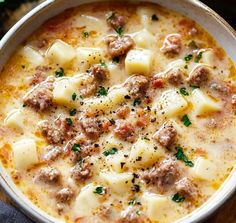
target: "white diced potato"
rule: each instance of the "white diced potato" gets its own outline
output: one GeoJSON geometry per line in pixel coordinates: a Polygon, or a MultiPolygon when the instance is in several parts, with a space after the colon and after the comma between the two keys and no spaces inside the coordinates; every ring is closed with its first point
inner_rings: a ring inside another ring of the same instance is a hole
{"type": "Polygon", "coordinates": [[[35,141],[32,139],[24,139],[22,140],[17,142],[12,145],[13,151],[13,158],[16,170],[17,169],[26,169],[33,165],[38,163],[39,161],[37,152],[36,145],[35,141]]]}
{"type": "Polygon", "coordinates": [[[21,110],[19,109],[15,109],[13,110],[7,114],[7,116],[4,121],[4,122],[6,126],[20,130],[24,127],[23,120],[23,114],[21,110]]]}
{"type": "Polygon", "coordinates": [[[215,178],[216,174],[217,168],[214,163],[204,158],[200,157],[199,157],[195,163],[194,168],[192,169],[194,177],[199,179],[206,180],[210,181],[215,178]]]}
{"type": "Polygon", "coordinates": [[[117,88],[110,91],[107,96],[103,96],[89,99],[88,100],[84,100],[84,106],[88,109],[90,109],[98,111],[109,112],[110,110],[110,109],[114,108],[120,104],[125,101],[125,95],[129,94],[128,93],[127,89],[123,88],[117,88]]]}
{"type": "Polygon", "coordinates": [[[133,39],[134,39],[135,42],[137,47],[143,48],[152,49],[156,42],[156,40],[154,36],[149,32],[145,29],[141,31],[136,34],[133,39]]]}
{"type": "Polygon", "coordinates": [[[77,61],[82,71],[84,71],[90,67],[91,65],[95,64],[100,63],[103,57],[103,51],[99,48],[90,48],[80,47],[76,49],[77,61]]]}
{"type": "Polygon", "coordinates": [[[207,50],[203,52],[202,53],[202,57],[201,62],[202,62],[208,65],[213,67],[215,63],[216,59],[216,58],[212,49],[208,49],[210,50],[207,50]]]}
{"type": "Polygon", "coordinates": [[[25,46],[21,51],[22,52],[20,52],[22,56],[26,58],[27,61],[31,64],[35,66],[39,66],[39,65],[43,64],[44,60],[44,57],[37,51],[36,50],[29,46],[25,46]]]}
{"type": "Polygon", "coordinates": [[[75,58],[76,54],[75,50],[73,47],[66,43],[60,40],[56,40],[48,50],[47,53],[47,57],[53,61],[53,62],[62,66],[66,66],[75,58]]]}
{"type": "Polygon", "coordinates": [[[101,172],[100,175],[101,179],[102,179],[108,184],[110,189],[115,193],[119,194],[123,194],[127,192],[128,190],[132,185],[133,174],[131,173],[126,172],[126,173],[105,172],[104,172],[101,172]]]}
{"type": "Polygon", "coordinates": [[[129,51],[125,59],[125,67],[126,73],[130,75],[134,74],[138,74],[149,75],[149,74],[151,71],[153,60],[153,53],[151,50],[145,49],[135,49],[129,51]]]}
{"type": "Polygon", "coordinates": [[[210,97],[205,94],[199,89],[196,89],[192,92],[192,96],[191,101],[193,105],[193,110],[196,115],[200,115],[209,113],[219,111],[223,108],[222,107],[220,103],[215,101],[214,99],[210,97]]]}
{"type": "Polygon", "coordinates": [[[148,140],[140,138],[141,139],[138,139],[136,143],[132,146],[129,158],[130,162],[130,166],[139,167],[148,167],[156,163],[159,158],[163,157],[164,153],[164,151],[162,148],[158,147],[152,142],[148,140]]]}
{"type": "Polygon", "coordinates": [[[76,92],[77,89],[76,88],[70,78],[66,77],[62,77],[64,78],[59,78],[55,81],[54,85],[53,94],[53,101],[58,104],[61,105],[69,105],[74,103],[74,101],[72,99],[72,94],[76,92]]]}
{"type": "Polygon", "coordinates": [[[106,163],[111,167],[113,171],[120,173],[125,171],[126,169],[127,171],[127,165],[129,160],[128,159],[125,155],[128,155],[122,151],[119,151],[119,152],[113,155],[110,155],[106,157],[106,163]]]}
{"type": "Polygon", "coordinates": [[[127,77],[126,76],[125,70],[120,68],[119,64],[109,63],[108,62],[108,66],[110,81],[111,85],[117,85],[115,84],[123,82],[127,77]]]}
{"type": "Polygon", "coordinates": [[[172,208],[172,205],[170,200],[165,196],[153,193],[145,192],[142,197],[143,203],[145,204],[146,208],[146,213],[149,218],[151,221],[155,221],[162,222],[166,217],[167,214],[171,212],[172,208]]]}
{"type": "Polygon", "coordinates": [[[176,90],[168,90],[164,92],[163,93],[157,102],[154,104],[153,109],[156,110],[157,115],[167,117],[171,117],[179,115],[188,107],[188,103],[187,102],[180,93],[176,90]]]}
{"type": "Polygon", "coordinates": [[[81,189],[80,193],[77,197],[73,206],[73,211],[76,217],[81,217],[90,216],[94,210],[100,206],[99,196],[102,196],[95,193],[94,192],[96,188],[96,187],[94,184],[90,183],[81,189]]]}

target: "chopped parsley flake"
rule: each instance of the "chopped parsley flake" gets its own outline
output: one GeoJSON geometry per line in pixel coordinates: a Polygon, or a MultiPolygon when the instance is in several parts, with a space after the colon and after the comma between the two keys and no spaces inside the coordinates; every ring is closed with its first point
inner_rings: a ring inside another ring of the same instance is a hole
{"type": "Polygon", "coordinates": [[[183,196],[178,193],[174,194],[172,197],[172,201],[176,202],[177,203],[183,202],[185,199],[183,196]]]}
{"type": "Polygon", "coordinates": [[[77,152],[81,151],[80,150],[80,144],[74,144],[72,147],[72,151],[77,152]]]}
{"type": "Polygon", "coordinates": [[[201,88],[198,86],[194,85],[190,85],[191,88],[194,89],[201,88]]]}
{"type": "Polygon", "coordinates": [[[106,88],[102,86],[99,86],[99,89],[97,93],[97,96],[107,96],[108,93],[106,88]]]}
{"type": "Polygon", "coordinates": [[[75,101],[77,96],[76,92],[75,94],[74,92],[72,95],[72,100],[75,101]]]}
{"type": "Polygon", "coordinates": [[[60,68],[55,72],[55,76],[58,77],[56,78],[61,77],[65,75],[64,70],[63,68],[60,68]]]}
{"type": "Polygon", "coordinates": [[[108,150],[103,152],[103,155],[106,156],[113,155],[117,153],[118,151],[118,149],[114,147],[108,150]]]}
{"type": "Polygon", "coordinates": [[[142,99],[138,98],[134,100],[133,105],[134,107],[141,104],[141,100],[142,99]]]}
{"type": "Polygon", "coordinates": [[[183,160],[181,161],[185,162],[185,165],[191,167],[195,166],[194,165],[193,162],[189,160],[187,156],[184,154],[183,149],[182,147],[176,147],[177,151],[177,153],[175,155],[178,160],[183,160]]]}
{"type": "Polygon", "coordinates": [[[131,205],[129,206],[133,205],[131,206],[135,205],[136,201],[137,201],[135,197],[134,199],[133,199],[127,203],[129,204],[127,205],[131,205]]]}
{"type": "Polygon", "coordinates": [[[158,21],[159,19],[156,14],[153,14],[152,17],[152,21],[158,21]]]}
{"type": "Polygon", "coordinates": [[[105,61],[101,60],[100,61],[101,66],[105,67],[106,69],[107,67],[107,65],[105,61]]]}
{"type": "Polygon", "coordinates": [[[186,115],[183,116],[181,120],[182,120],[182,121],[186,127],[190,126],[192,124],[188,117],[187,113],[186,115]]]}
{"type": "Polygon", "coordinates": [[[191,60],[193,56],[192,54],[188,54],[188,55],[184,57],[184,60],[187,62],[191,60]]]}
{"type": "Polygon", "coordinates": [[[117,33],[117,34],[121,36],[124,32],[124,29],[122,27],[119,27],[114,29],[117,33]]]}
{"type": "Polygon", "coordinates": [[[187,64],[183,67],[186,69],[188,69],[188,65],[187,64]]]}
{"type": "Polygon", "coordinates": [[[195,62],[198,63],[199,63],[199,62],[202,58],[203,51],[202,53],[202,51],[198,53],[195,59],[195,62]]]}
{"type": "Polygon", "coordinates": [[[112,63],[119,63],[120,61],[120,57],[116,56],[118,57],[114,57],[112,61],[114,62],[112,63]]]}
{"type": "Polygon", "coordinates": [[[77,112],[77,109],[73,108],[75,109],[70,109],[69,112],[70,116],[74,116],[77,112]]]}
{"type": "Polygon", "coordinates": [[[183,88],[180,88],[180,93],[185,96],[189,96],[189,93],[187,92],[185,87],[181,87],[183,88]]]}
{"type": "Polygon", "coordinates": [[[73,123],[71,118],[66,118],[66,121],[67,125],[71,126],[72,124],[73,123]]]}
{"type": "Polygon", "coordinates": [[[88,38],[89,37],[89,33],[87,31],[83,31],[82,33],[84,38],[88,38]]]}
{"type": "Polygon", "coordinates": [[[96,194],[102,195],[105,194],[105,189],[103,187],[99,186],[98,187],[97,186],[93,192],[96,194]]]}

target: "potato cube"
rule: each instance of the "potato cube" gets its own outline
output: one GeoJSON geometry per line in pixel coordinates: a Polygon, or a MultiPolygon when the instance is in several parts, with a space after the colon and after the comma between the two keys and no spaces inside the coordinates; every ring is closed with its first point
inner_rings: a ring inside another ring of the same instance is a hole
{"type": "Polygon", "coordinates": [[[72,94],[76,92],[77,90],[70,78],[66,77],[62,77],[64,78],[59,78],[55,81],[54,85],[53,94],[53,101],[58,104],[61,105],[70,105],[74,103],[74,102],[72,99],[72,94]]]}
{"type": "Polygon", "coordinates": [[[152,66],[153,62],[153,53],[151,50],[143,49],[133,49],[135,50],[130,50],[126,57],[125,62],[125,68],[126,72],[130,75],[134,74],[138,74],[149,75],[149,74],[151,71],[152,66]]]}
{"type": "Polygon", "coordinates": [[[201,61],[204,63],[213,67],[215,64],[216,58],[214,54],[213,50],[209,49],[210,50],[207,50],[202,53],[202,57],[201,61]]]}
{"type": "Polygon", "coordinates": [[[9,113],[8,113],[6,118],[5,118],[4,122],[6,126],[20,130],[24,127],[23,120],[23,115],[21,110],[19,109],[15,109],[13,110],[9,113]]]}
{"type": "Polygon", "coordinates": [[[134,36],[134,40],[136,44],[136,46],[141,47],[139,48],[143,48],[152,49],[155,44],[156,40],[154,36],[149,32],[145,29],[139,32],[134,36]]]}
{"type": "Polygon", "coordinates": [[[195,163],[195,165],[193,169],[193,173],[194,177],[204,180],[206,180],[210,181],[215,178],[216,174],[217,168],[214,163],[204,158],[200,157],[199,157],[195,163]]]}
{"type": "Polygon", "coordinates": [[[44,57],[37,51],[30,46],[25,46],[20,52],[23,57],[25,57],[25,58],[28,62],[34,66],[38,66],[42,64],[43,64],[44,60],[44,57]]]}
{"type": "Polygon", "coordinates": [[[12,145],[13,151],[13,158],[16,170],[17,169],[26,169],[35,164],[39,161],[37,153],[36,144],[34,140],[32,139],[24,139],[22,140],[17,142],[12,145]]]}
{"type": "Polygon", "coordinates": [[[69,64],[75,57],[76,56],[75,49],[71,46],[64,42],[60,40],[56,40],[48,50],[47,53],[47,57],[53,61],[53,62],[62,66],[65,66],[69,64]]]}
{"type": "Polygon", "coordinates": [[[213,112],[220,111],[222,108],[221,104],[218,102],[217,102],[212,98],[203,93],[200,89],[195,89],[192,93],[192,97],[191,99],[193,106],[194,113],[197,115],[201,115],[213,112]]]}
{"type": "Polygon", "coordinates": [[[106,157],[106,161],[109,166],[111,167],[113,171],[120,173],[125,171],[126,170],[127,170],[128,161],[129,161],[127,157],[124,155],[128,155],[122,151],[120,151],[116,154],[112,155],[106,157]]]}
{"type": "Polygon", "coordinates": [[[132,185],[133,174],[131,173],[124,173],[106,172],[102,172],[101,171],[100,176],[109,186],[113,192],[119,194],[123,194],[127,192],[128,190],[132,185]]]}
{"type": "Polygon", "coordinates": [[[100,206],[99,196],[102,196],[95,193],[94,192],[96,188],[96,187],[94,184],[90,183],[81,189],[80,193],[77,197],[75,202],[73,206],[73,210],[74,214],[77,218],[81,217],[90,216],[94,210],[100,206]]]}
{"type": "Polygon", "coordinates": [[[172,209],[172,205],[170,200],[165,196],[157,194],[146,192],[145,192],[142,197],[143,201],[146,205],[146,213],[148,217],[149,217],[151,221],[156,221],[161,222],[167,217],[165,217],[172,209]]]}
{"type": "Polygon", "coordinates": [[[188,106],[188,104],[187,102],[180,93],[176,90],[168,90],[164,92],[163,93],[159,99],[153,107],[153,108],[159,116],[170,117],[176,116],[183,112],[188,106]]]}
{"type": "Polygon", "coordinates": [[[103,56],[103,51],[99,48],[91,48],[79,47],[81,48],[77,48],[76,53],[77,57],[77,61],[79,64],[80,69],[83,71],[87,70],[91,65],[98,63],[102,60],[103,56]]]}
{"type": "Polygon", "coordinates": [[[136,143],[132,146],[129,158],[130,162],[130,165],[136,167],[148,167],[156,163],[159,158],[163,157],[164,153],[164,151],[161,147],[157,147],[154,143],[148,140],[139,138],[136,143]]]}

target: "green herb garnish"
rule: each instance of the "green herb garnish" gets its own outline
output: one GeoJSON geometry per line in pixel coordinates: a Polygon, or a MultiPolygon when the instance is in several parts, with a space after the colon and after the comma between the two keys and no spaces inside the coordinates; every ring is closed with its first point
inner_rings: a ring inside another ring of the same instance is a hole
{"type": "Polygon", "coordinates": [[[199,62],[202,58],[203,51],[202,53],[202,51],[198,53],[195,59],[195,62],[198,63],[199,63],[199,62]]]}
{"type": "Polygon", "coordinates": [[[178,160],[183,160],[181,161],[185,162],[185,165],[191,167],[195,166],[194,165],[193,162],[189,160],[187,156],[184,154],[183,149],[182,147],[176,147],[177,151],[177,153],[175,155],[178,160]]]}
{"type": "Polygon", "coordinates": [[[103,152],[103,155],[106,156],[113,155],[117,153],[118,151],[118,149],[114,147],[108,150],[103,152]]]}
{"type": "Polygon", "coordinates": [[[183,67],[186,69],[188,69],[188,65],[187,64],[183,67]]]}
{"type": "Polygon", "coordinates": [[[134,205],[136,202],[137,201],[135,197],[134,199],[133,199],[127,203],[129,204],[127,205],[134,205]]]}
{"type": "Polygon", "coordinates": [[[174,194],[172,197],[172,201],[176,202],[177,203],[183,202],[185,199],[183,196],[178,193],[174,194]]]}
{"type": "Polygon", "coordinates": [[[102,86],[99,86],[99,89],[97,93],[97,96],[107,96],[108,93],[106,88],[102,86]]]}
{"type": "Polygon", "coordinates": [[[141,100],[142,99],[138,98],[134,100],[133,105],[134,107],[141,104],[141,100]]]}
{"type": "Polygon", "coordinates": [[[181,87],[183,88],[180,88],[180,93],[185,96],[189,96],[189,93],[187,92],[185,87],[181,87]]]}
{"type": "Polygon", "coordinates": [[[75,101],[77,96],[76,92],[75,94],[74,92],[72,95],[72,100],[75,101]]]}
{"type": "Polygon", "coordinates": [[[79,152],[81,147],[80,148],[80,144],[74,144],[72,147],[72,151],[77,152],[79,152]]]}
{"type": "Polygon", "coordinates": [[[83,31],[82,33],[84,38],[88,38],[89,37],[89,33],[87,31],[83,31]]]}
{"type": "Polygon", "coordinates": [[[115,31],[121,36],[123,34],[124,30],[122,27],[117,27],[119,28],[114,28],[115,31]]]}
{"type": "Polygon", "coordinates": [[[112,61],[114,63],[119,63],[120,61],[120,57],[114,57],[112,61]]]}
{"type": "Polygon", "coordinates": [[[193,90],[201,87],[194,85],[190,85],[190,86],[193,90]]]}
{"type": "Polygon", "coordinates": [[[158,21],[159,19],[156,14],[153,14],[151,18],[153,22],[154,21],[158,21]]]}
{"type": "Polygon", "coordinates": [[[55,76],[58,77],[56,78],[61,77],[65,75],[64,70],[63,68],[60,68],[55,72],[55,76]]]}
{"type": "Polygon", "coordinates": [[[105,194],[105,189],[103,187],[99,186],[98,188],[97,186],[93,192],[96,194],[102,195],[105,194]]]}
{"type": "Polygon", "coordinates": [[[188,117],[187,113],[186,115],[183,116],[181,120],[187,128],[189,126],[192,124],[188,117]]]}
{"type": "Polygon", "coordinates": [[[67,125],[71,126],[73,123],[71,118],[66,118],[66,121],[67,125]]]}
{"type": "Polygon", "coordinates": [[[189,47],[193,49],[197,49],[198,47],[195,41],[193,39],[188,45],[189,47]]]}
{"type": "Polygon", "coordinates": [[[193,56],[192,54],[188,54],[188,55],[184,57],[184,60],[187,62],[191,60],[193,56]]]}
{"type": "Polygon", "coordinates": [[[107,67],[107,65],[105,61],[101,60],[100,61],[101,66],[105,67],[106,69],[107,67]]]}
{"type": "Polygon", "coordinates": [[[75,109],[70,109],[69,112],[70,116],[74,116],[77,112],[77,109],[73,108],[75,109]]]}

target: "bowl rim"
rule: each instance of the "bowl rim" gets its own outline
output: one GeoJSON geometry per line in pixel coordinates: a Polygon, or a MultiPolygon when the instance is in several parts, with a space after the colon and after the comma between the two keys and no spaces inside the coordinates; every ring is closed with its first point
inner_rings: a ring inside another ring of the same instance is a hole
{"type": "MultiPolygon", "coordinates": [[[[26,202],[24,202],[24,199],[19,197],[15,190],[11,187],[7,181],[7,173],[5,177],[0,168],[0,186],[7,196],[9,196],[13,203],[25,214],[30,218],[38,223],[39,222],[46,223],[51,223],[55,222],[53,219],[49,219],[43,214],[39,212],[26,202]]],[[[24,25],[33,17],[37,17],[40,12],[44,10],[51,5],[52,5],[59,0],[45,0],[19,20],[4,36],[0,41],[0,51],[4,50],[4,48],[8,43],[12,37],[14,33],[17,33],[23,25],[24,25]]],[[[183,0],[189,3],[193,6],[197,7],[214,18],[217,22],[221,24],[226,31],[236,40],[236,30],[217,13],[212,9],[205,4],[197,0],[183,0]]],[[[229,200],[236,191],[236,181],[233,186],[218,203],[213,206],[206,212],[196,218],[193,222],[200,222],[209,217],[227,201],[229,200]]],[[[223,184],[227,184],[227,179],[230,177],[228,176],[223,184]]],[[[236,168],[230,172],[236,171],[236,168]]],[[[60,222],[62,221],[57,220],[56,222],[60,222]]],[[[146,2],[145,0],[141,0],[142,1],[146,2]]],[[[179,220],[176,221],[179,222],[179,220]]]]}

